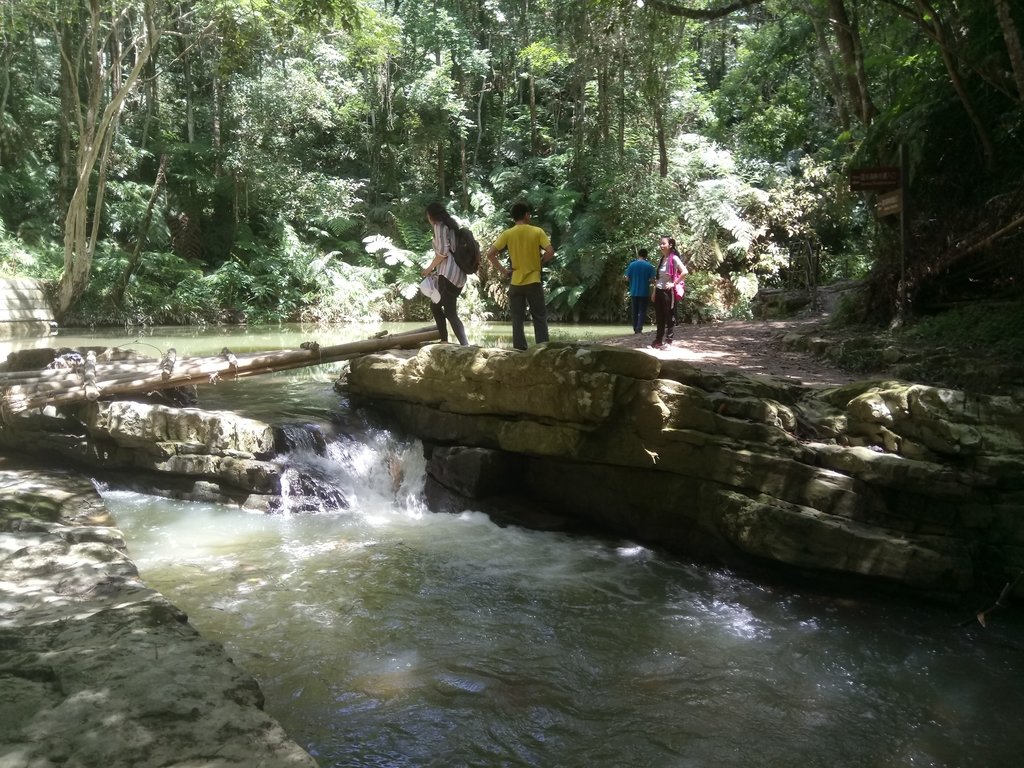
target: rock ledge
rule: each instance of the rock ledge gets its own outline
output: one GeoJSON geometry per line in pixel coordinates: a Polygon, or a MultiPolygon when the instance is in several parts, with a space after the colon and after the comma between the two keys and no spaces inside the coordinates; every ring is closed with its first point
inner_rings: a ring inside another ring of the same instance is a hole
{"type": "Polygon", "coordinates": [[[90,481],[75,473],[40,469],[0,456],[0,765],[42,768],[65,765],[100,768],[228,768],[235,766],[274,768],[314,768],[318,764],[262,710],[263,698],[256,681],[234,665],[220,646],[203,639],[187,621],[187,617],[160,594],[146,587],[126,554],[124,542],[90,481]]]}

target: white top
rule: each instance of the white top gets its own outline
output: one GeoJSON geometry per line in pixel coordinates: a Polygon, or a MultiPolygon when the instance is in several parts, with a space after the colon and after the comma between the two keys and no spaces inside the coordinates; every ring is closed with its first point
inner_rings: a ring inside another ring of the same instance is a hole
{"type": "Polygon", "coordinates": [[[433,238],[432,243],[435,252],[445,256],[436,268],[437,274],[445,277],[455,286],[461,288],[466,284],[466,275],[457,264],[453,255],[455,247],[455,233],[441,222],[433,224],[433,238]]]}
{"type": "Polygon", "coordinates": [[[673,277],[684,276],[687,274],[687,269],[678,256],[670,253],[661,261],[656,284],[657,289],[667,289],[671,288],[674,282],[673,277]],[[670,272],[670,262],[675,261],[674,267],[670,272]]]}

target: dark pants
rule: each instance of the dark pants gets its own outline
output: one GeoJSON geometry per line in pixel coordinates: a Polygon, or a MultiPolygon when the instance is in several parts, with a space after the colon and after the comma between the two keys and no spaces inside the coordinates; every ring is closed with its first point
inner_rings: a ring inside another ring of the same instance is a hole
{"type": "Polygon", "coordinates": [[[443,276],[439,275],[437,284],[440,295],[440,302],[431,304],[431,309],[440,337],[441,342],[446,343],[449,339],[445,319],[449,322],[460,344],[464,346],[468,345],[468,341],[462,321],[457,317],[457,300],[463,289],[456,286],[443,276]]]}
{"type": "Polygon", "coordinates": [[[635,333],[641,333],[645,322],[649,304],[649,294],[638,295],[631,296],[631,312],[632,326],[635,333]]]}
{"type": "Polygon", "coordinates": [[[672,343],[674,336],[674,290],[670,289],[656,289],[655,296],[656,338],[654,343],[672,343]]]}
{"type": "Polygon", "coordinates": [[[512,285],[509,289],[509,302],[511,314],[513,341],[513,348],[521,350],[527,349],[527,343],[525,335],[525,322],[526,310],[528,304],[533,323],[535,342],[539,344],[549,340],[544,293],[542,283],[538,282],[525,285],[512,285]]]}

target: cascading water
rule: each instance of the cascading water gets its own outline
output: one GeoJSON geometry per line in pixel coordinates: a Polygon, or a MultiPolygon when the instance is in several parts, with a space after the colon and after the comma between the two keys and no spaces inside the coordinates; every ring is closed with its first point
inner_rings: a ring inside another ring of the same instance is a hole
{"type": "Polygon", "coordinates": [[[842,600],[778,589],[668,557],[632,542],[501,527],[481,513],[430,514],[423,503],[425,464],[419,443],[401,441],[383,430],[347,426],[334,435],[297,430],[283,464],[291,483],[282,515],[260,515],[220,506],[168,501],[129,493],[105,494],[145,580],[183,608],[203,635],[220,642],[262,684],[269,712],[325,766],[830,766],[1016,766],[1024,748],[1021,625],[1008,621],[986,629],[958,627],[949,613],[920,607],[842,600]],[[322,500],[314,514],[306,513],[311,496],[322,500]]]}

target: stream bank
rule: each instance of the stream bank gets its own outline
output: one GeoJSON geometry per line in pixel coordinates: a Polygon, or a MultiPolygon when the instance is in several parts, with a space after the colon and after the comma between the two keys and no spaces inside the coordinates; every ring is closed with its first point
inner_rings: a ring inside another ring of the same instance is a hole
{"type": "Polygon", "coordinates": [[[236,666],[219,645],[203,639],[188,622],[187,616],[159,593],[144,586],[126,551],[125,543],[91,481],[77,472],[52,469],[0,455],[0,765],[43,767],[62,765],[110,768],[221,768],[261,766],[268,768],[314,768],[318,764],[262,710],[263,696],[255,680],[236,666]]]}

